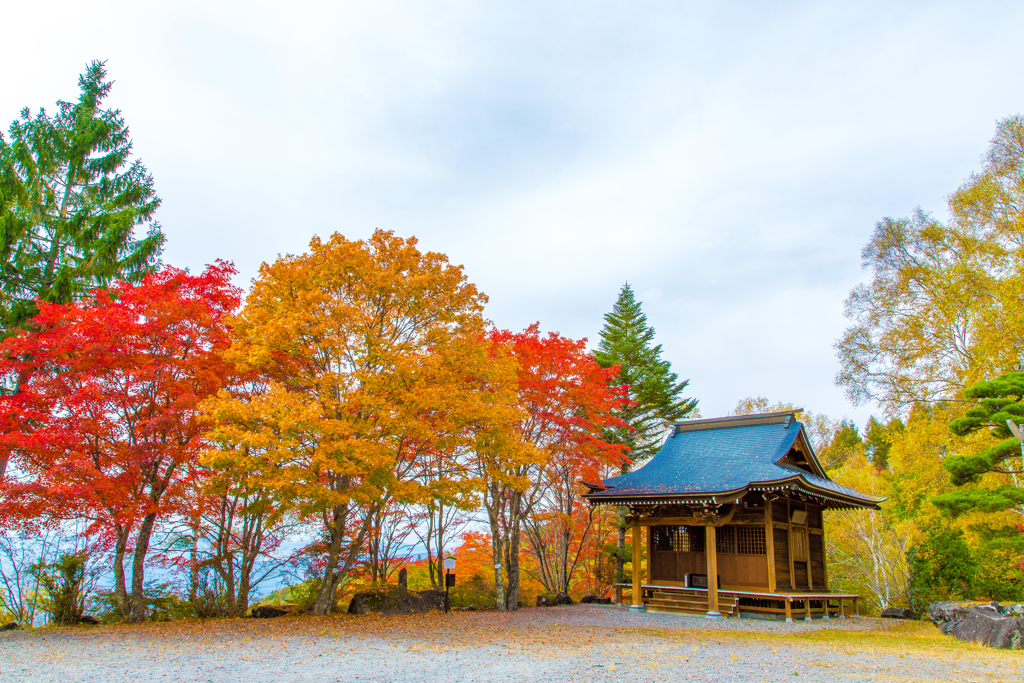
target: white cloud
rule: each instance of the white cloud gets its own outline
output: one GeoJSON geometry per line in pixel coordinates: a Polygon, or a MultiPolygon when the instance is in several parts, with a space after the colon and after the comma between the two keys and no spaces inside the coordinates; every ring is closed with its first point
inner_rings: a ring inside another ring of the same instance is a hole
{"type": "Polygon", "coordinates": [[[941,214],[943,198],[974,169],[998,118],[1024,110],[1016,35],[1024,13],[1017,3],[774,3],[419,3],[35,2],[8,7],[0,55],[6,65],[0,119],[75,95],[75,77],[89,59],[105,57],[116,84],[111,101],[125,111],[138,153],[156,177],[171,263],[197,268],[216,258],[235,259],[247,278],[278,253],[302,251],[312,234],[343,233],[358,238],[378,227],[420,237],[423,248],[447,252],[491,296],[490,317],[513,329],[539,319],[544,327],[594,339],[623,281],[633,282],[676,370],[691,383],[705,415],[723,414],[747,394],[802,403],[813,411],[866,418],[869,408],[851,408],[831,381],[836,369],[832,344],[843,330],[842,299],[861,278],[859,250],[880,217],[908,214],[917,204],[941,214]]]}

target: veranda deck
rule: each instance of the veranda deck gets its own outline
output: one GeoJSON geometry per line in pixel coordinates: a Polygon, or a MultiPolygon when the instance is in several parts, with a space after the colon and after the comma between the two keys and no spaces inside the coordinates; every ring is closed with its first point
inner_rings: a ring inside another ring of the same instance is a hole
{"type": "MultiPolygon", "coordinates": [[[[769,592],[723,587],[718,590],[720,613],[727,617],[739,617],[746,613],[784,616],[787,622],[792,623],[794,614],[803,614],[804,620],[838,618],[846,618],[846,601],[851,601],[854,615],[859,616],[859,595],[832,592],[782,591],[769,592]]],[[[708,610],[708,588],[658,584],[642,584],[642,602],[648,610],[697,614],[706,614],[708,610]]],[[[616,589],[632,589],[632,584],[616,584],[616,589]]]]}

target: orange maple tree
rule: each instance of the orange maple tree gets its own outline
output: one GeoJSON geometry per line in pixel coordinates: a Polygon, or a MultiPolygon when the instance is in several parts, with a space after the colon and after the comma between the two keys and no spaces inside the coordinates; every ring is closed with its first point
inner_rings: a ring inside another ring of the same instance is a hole
{"type": "Polygon", "coordinates": [[[422,476],[434,454],[464,454],[502,425],[511,425],[519,415],[515,406],[514,375],[507,365],[492,358],[484,337],[483,296],[443,254],[418,251],[416,242],[379,229],[367,240],[351,241],[336,233],[324,242],[315,237],[307,254],[283,257],[263,267],[233,328],[237,339],[229,355],[244,368],[258,368],[269,378],[267,392],[243,401],[224,392],[208,405],[218,425],[210,437],[224,447],[205,460],[213,468],[237,473],[267,490],[281,508],[317,525],[323,556],[315,613],[324,614],[333,607],[336,591],[356,565],[380,511],[392,504],[413,504],[442,499],[453,505],[473,505],[475,481],[469,476],[422,476]]]}
{"type": "Polygon", "coordinates": [[[220,261],[197,276],[167,266],[136,284],[116,283],[108,290],[96,290],[89,301],[80,304],[52,305],[41,303],[28,331],[20,332],[0,343],[0,378],[30,377],[17,394],[0,397],[0,446],[11,451],[13,468],[0,490],[7,509],[21,515],[90,519],[89,531],[113,542],[114,597],[125,619],[142,622],[146,611],[143,589],[150,539],[158,522],[174,512],[187,512],[201,483],[197,461],[204,447],[201,402],[225,385],[234,369],[221,355],[229,341],[225,317],[239,306],[241,292],[229,282],[236,271],[231,265],[220,261]],[[132,552],[132,592],[127,591],[124,562],[132,552]]]}

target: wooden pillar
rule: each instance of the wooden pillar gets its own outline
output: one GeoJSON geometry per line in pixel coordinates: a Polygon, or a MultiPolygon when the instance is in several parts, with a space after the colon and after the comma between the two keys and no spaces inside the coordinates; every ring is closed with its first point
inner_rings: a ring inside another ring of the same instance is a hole
{"type": "MultiPolygon", "coordinates": [[[[824,534],[824,519],[822,522],[821,549],[821,560],[823,568],[823,590],[827,592],[829,590],[829,586],[827,564],[826,537],[824,534]]],[[[822,518],[824,518],[824,510],[822,513],[822,518]]]]}
{"type": "Polygon", "coordinates": [[[804,603],[805,605],[805,621],[812,621],[811,606],[811,601],[809,597],[805,597],[804,603]]]}
{"type": "Polygon", "coordinates": [[[845,619],[845,598],[839,598],[839,602],[840,618],[845,619]]]}
{"type": "Polygon", "coordinates": [[[774,593],[777,589],[776,581],[775,560],[774,529],[773,522],[772,499],[766,496],[765,501],[765,523],[766,545],[767,574],[768,578],[768,591],[774,593]]]}
{"type": "Polygon", "coordinates": [[[641,580],[641,527],[638,520],[632,530],[632,582],[633,584],[631,609],[640,611],[644,610],[643,597],[643,592],[641,580]]]}
{"type": "Polygon", "coordinates": [[[792,614],[792,602],[791,598],[787,597],[784,600],[785,607],[786,623],[793,623],[792,614]]]}
{"type": "Polygon", "coordinates": [[[791,590],[795,590],[795,566],[793,556],[793,545],[792,516],[791,503],[788,498],[786,501],[786,519],[788,539],[787,548],[789,566],[790,584],[791,590]]]}
{"type": "Polygon", "coordinates": [[[717,558],[716,531],[714,525],[708,524],[705,528],[706,532],[705,549],[708,592],[708,610],[706,614],[707,618],[717,618],[722,616],[718,609],[718,591],[717,558]]]}
{"type": "Polygon", "coordinates": [[[806,551],[806,571],[808,579],[808,590],[813,590],[814,586],[813,581],[813,558],[810,546],[810,527],[809,529],[810,516],[809,505],[804,504],[805,514],[805,518],[802,532],[806,551]]]}

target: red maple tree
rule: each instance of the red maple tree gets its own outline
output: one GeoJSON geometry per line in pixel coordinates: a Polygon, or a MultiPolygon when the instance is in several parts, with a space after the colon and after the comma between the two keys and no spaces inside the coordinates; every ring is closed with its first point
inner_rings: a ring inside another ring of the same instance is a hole
{"type": "Polygon", "coordinates": [[[539,524],[558,527],[557,537],[565,542],[538,555],[539,561],[560,566],[554,572],[559,578],[550,582],[565,591],[577,562],[581,524],[572,515],[585,514],[577,499],[583,488],[580,480],[600,481],[599,472],[627,461],[626,447],[604,441],[603,430],[627,426],[615,416],[615,410],[628,401],[624,387],[614,386],[618,367],[602,369],[586,347],[586,339],[574,340],[555,333],[541,334],[537,323],[518,334],[496,329],[489,334],[496,354],[509,353],[517,363],[518,399],[525,416],[517,427],[518,437],[528,447],[487,478],[485,498],[491,529],[495,565],[504,565],[507,576],[507,591],[503,591],[500,568],[495,568],[499,608],[517,609],[520,578],[519,544],[524,525],[532,516],[539,524]]]}
{"type": "Polygon", "coordinates": [[[229,341],[225,317],[240,304],[240,291],[230,283],[235,267],[220,261],[197,276],[168,266],[150,275],[138,284],[116,283],[108,290],[96,290],[87,303],[60,305],[42,304],[29,330],[0,342],[0,378],[31,377],[18,393],[0,398],[0,446],[11,453],[13,469],[0,490],[8,510],[26,517],[83,518],[92,521],[88,532],[109,541],[114,551],[115,598],[124,617],[134,622],[145,619],[144,572],[151,537],[158,522],[190,505],[204,475],[196,465],[204,447],[201,402],[226,385],[233,369],[221,356],[229,341]],[[132,552],[132,593],[126,587],[124,560],[132,552]]]}

